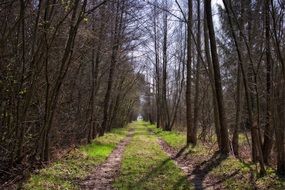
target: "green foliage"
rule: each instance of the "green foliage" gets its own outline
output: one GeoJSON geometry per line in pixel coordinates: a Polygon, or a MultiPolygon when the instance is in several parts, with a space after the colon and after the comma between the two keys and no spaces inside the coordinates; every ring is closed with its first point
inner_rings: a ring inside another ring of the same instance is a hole
{"type": "Polygon", "coordinates": [[[78,189],[76,181],[84,179],[91,171],[94,167],[102,163],[110,154],[116,146],[116,144],[120,141],[126,136],[128,128],[122,128],[118,129],[115,129],[103,136],[98,138],[88,145],[80,147],[79,149],[76,149],[71,152],[62,159],[58,161],[51,164],[46,168],[42,169],[38,174],[33,174],[28,181],[24,186],[24,189],[31,190],[53,189],[68,190],[78,189]]]}
{"type": "Polygon", "coordinates": [[[115,182],[114,187],[118,189],[161,189],[165,190],[169,189],[191,189],[191,187],[183,173],[165,153],[157,142],[157,137],[151,134],[148,128],[145,127],[147,123],[139,122],[137,124],[135,136],[133,138],[130,144],[126,149],[123,155],[122,165],[121,170],[121,174],[115,182]]]}

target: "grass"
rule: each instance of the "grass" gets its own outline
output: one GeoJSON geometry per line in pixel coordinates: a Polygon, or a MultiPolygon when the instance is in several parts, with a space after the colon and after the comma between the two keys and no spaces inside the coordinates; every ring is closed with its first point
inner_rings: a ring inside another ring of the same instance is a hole
{"type": "MultiPolygon", "coordinates": [[[[149,125],[148,123],[148,128],[154,132],[157,136],[163,140],[169,145],[174,148],[178,150],[184,149],[186,144],[186,134],[181,132],[175,131],[164,131],[160,128],[156,128],[156,126],[154,125],[149,125]]],[[[201,156],[209,154],[209,150],[207,150],[207,148],[200,143],[194,147],[190,146],[185,149],[184,152],[184,153],[193,155],[197,156],[201,156]]]]}
{"type": "Polygon", "coordinates": [[[219,166],[215,167],[210,173],[220,179],[223,179],[223,183],[226,189],[235,189],[239,190],[250,189],[268,189],[281,190],[285,189],[285,180],[277,176],[275,172],[272,168],[267,168],[267,175],[263,177],[257,176],[256,166],[251,163],[246,163],[241,161],[237,159],[232,156],[230,156],[221,162],[219,166]]]}
{"type": "MultiPolygon", "coordinates": [[[[211,175],[216,178],[222,180],[225,189],[241,189],[239,190],[248,189],[274,189],[281,190],[285,189],[285,179],[280,178],[276,175],[275,171],[271,168],[267,168],[267,175],[263,177],[258,177],[255,164],[243,162],[230,155],[227,159],[222,160],[220,164],[214,167],[209,171],[208,175],[211,175]]],[[[152,130],[156,135],[162,139],[172,147],[179,150],[185,146],[186,140],[186,136],[185,132],[183,133],[175,131],[164,131],[154,125],[148,124],[148,128],[152,130]]],[[[197,146],[193,147],[187,147],[183,152],[190,159],[200,158],[197,163],[197,165],[201,163],[204,159],[210,161],[210,157],[216,151],[210,147],[204,146],[200,141],[197,146]]],[[[239,142],[243,147],[247,142],[246,134],[240,132],[239,137],[239,142]]],[[[213,143],[216,141],[214,139],[213,143]]]]}
{"type": "Polygon", "coordinates": [[[147,124],[148,128],[152,130],[157,136],[161,138],[171,146],[174,148],[179,149],[183,148],[185,146],[186,140],[186,135],[182,133],[175,131],[164,131],[160,128],[156,128],[156,126],[155,125],[151,125],[147,124]]]}
{"type": "Polygon", "coordinates": [[[115,180],[114,187],[117,189],[127,190],[128,189],[134,189],[138,190],[143,189],[161,189],[165,190],[176,189],[191,189],[191,187],[183,173],[166,154],[161,148],[157,141],[157,137],[151,134],[146,126],[146,123],[137,123],[136,130],[135,134],[131,142],[127,147],[123,155],[121,170],[121,175],[115,180]]]}
{"type": "Polygon", "coordinates": [[[79,189],[77,182],[85,178],[91,171],[94,167],[102,163],[110,154],[116,146],[126,135],[128,130],[132,125],[126,128],[115,129],[101,137],[98,138],[88,145],[86,145],[74,150],[62,159],[51,164],[47,167],[40,170],[38,174],[33,174],[24,186],[24,189],[31,190],[44,190],[49,189],[68,190],[79,189]]]}
{"type": "MultiPolygon", "coordinates": [[[[129,128],[135,128],[135,134],[131,142],[126,148],[123,157],[120,175],[113,184],[114,188],[123,190],[134,189],[138,190],[143,189],[161,189],[165,190],[176,189],[193,189],[193,185],[189,183],[183,173],[166,154],[161,148],[157,140],[158,136],[172,147],[177,150],[184,148],[186,141],[186,137],[185,133],[164,131],[146,122],[140,121],[130,124],[128,128],[116,129],[102,137],[99,137],[90,144],[81,147],[72,151],[62,159],[51,164],[47,167],[41,170],[37,174],[33,174],[24,186],[24,189],[30,190],[40,190],[51,189],[68,190],[79,189],[78,182],[85,178],[92,170],[96,166],[104,162],[119,142],[125,137],[129,128]]],[[[231,156],[227,158],[222,160],[216,165],[211,165],[207,175],[214,179],[219,179],[225,189],[274,189],[281,190],[285,189],[285,179],[279,178],[272,168],[267,168],[267,175],[263,177],[258,177],[255,164],[250,163],[246,163],[231,156]]],[[[215,149],[200,143],[195,147],[187,147],[183,152],[189,159],[193,159],[193,167],[196,167],[204,161],[212,163],[211,157],[215,149]]],[[[240,135],[241,142],[245,144],[246,140],[245,135],[240,135]]]]}

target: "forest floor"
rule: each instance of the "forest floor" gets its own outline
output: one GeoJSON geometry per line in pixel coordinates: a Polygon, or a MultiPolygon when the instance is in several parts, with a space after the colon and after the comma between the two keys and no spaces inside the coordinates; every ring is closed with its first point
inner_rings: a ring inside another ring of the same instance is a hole
{"type": "Polygon", "coordinates": [[[132,123],[127,127],[120,129],[115,129],[105,135],[94,140],[92,144],[86,145],[74,150],[63,158],[51,164],[47,167],[33,174],[23,187],[25,189],[100,189],[104,190],[115,189],[147,189],[151,190],[192,189],[285,189],[285,180],[278,178],[275,174],[273,169],[268,168],[268,175],[259,179],[256,175],[256,168],[254,164],[246,163],[231,156],[227,157],[223,157],[215,153],[216,147],[201,144],[195,147],[185,146],[186,137],[184,133],[174,132],[166,132],[159,129],[152,125],[142,121],[132,123]]]}

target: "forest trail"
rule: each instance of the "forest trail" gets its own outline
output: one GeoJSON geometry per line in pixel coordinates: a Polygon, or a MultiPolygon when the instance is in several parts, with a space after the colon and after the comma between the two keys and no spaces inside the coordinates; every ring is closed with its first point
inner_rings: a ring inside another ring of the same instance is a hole
{"type": "MultiPolygon", "coordinates": [[[[163,173],[163,167],[168,161],[174,167],[179,174],[181,178],[175,182],[178,186],[173,188],[186,189],[221,189],[221,186],[218,180],[207,174],[210,169],[209,163],[205,161],[200,164],[201,158],[197,157],[190,159],[185,154],[186,146],[179,150],[173,148],[162,139],[156,136],[156,134],[144,124],[136,123],[134,128],[130,129],[128,135],[119,143],[114,151],[113,151],[105,162],[95,168],[91,174],[81,183],[81,189],[111,190],[114,189],[113,184],[116,178],[119,178],[116,183],[117,189],[132,189],[136,188],[143,189],[148,187],[147,183],[152,181],[151,178],[156,177],[163,173]],[[152,154],[151,151],[155,146],[157,149],[159,144],[164,159],[156,161],[154,165],[149,168],[151,168],[157,165],[159,166],[144,175],[140,176],[140,180],[133,184],[125,181],[132,178],[133,172],[130,166],[124,171],[122,176],[120,176],[120,170],[122,163],[123,155],[125,160],[132,160],[134,155],[143,154],[142,158],[152,154]],[[133,145],[142,144],[137,150],[131,152],[128,156],[124,155],[125,150],[128,146],[134,135],[133,145]],[[141,140],[155,141],[151,147],[144,143],[141,144],[141,140]],[[183,183],[179,182],[182,178],[183,183]],[[188,187],[183,186],[187,184],[188,187]],[[142,149],[144,153],[141,152],[142,149]]],[[[220,158],[212,159],[211,165],[219,162],[220,158]]]]}
{"type": "MultiPolygon", "coordinates": [[[[136,123],[133,128],[128,131],[128,135],[122,140],[118,144],[106,160],[106,161],[96,167],[87,178],[80,182],[80,189],[108,190],[117,189],[142,189],[147,188],[149,181],[151,185],[155,184],[155,181],[150,180],[151,175],[153,178],[155,175],[161,175],[163,170],[164,165],[170,164],[172,168],[175,167],[175,172],[178,172],[180,174],[174,173],[174,174],[181,177],[186,181],[186,173],[180,172],[184,170],[178,165],[174,165],[174,160],[164,151],[162,146],[160,152],[163,156],[158,159],[151,165],[150,169],[159,165],[155,170],[148,171],[142,171],[142,174],[146,172],[137,182],[135,179],[135,185],[131,185],[126,183],[122,183],[118,182],[116,188],[112,187],[116,178],[120,178],[120,175],[123,156],[124,156],[124,160],[129,160],[134,158],[132,156],[127,158],[124,154],[125,151],[134,137],[132,144],[136,146],[138,142],[142,146],[136,151],[131,152],[135,154],[139,154],[144,158],[145,156],[153,154],[152,149],[159,148],[158,139],[154,133],[144,124],[136,123]],[[142,140],[151,141],[156,141],[153,145],[149,146],[148,147],[149,143],[141,143],[142,140]],[[141,150],[145,151],[141,154],[141,150]],[[154,171],[154,176],[152,175],[154,171]]],[[[128,178],[133,178],[133,171],[123,171],[123,175],[126,174],[121,180],[124,180],[128,178]]],[[[191,186],[185,187],[182,186],[188,184],[185,181],[178,185],[181,189],[187,189],[191,186]]],[[[179,183],[178,179],[176,183],[179,183]]],[[[144,162],[145,160],[141,160],[144,162]]],[[[166,185],[169,186],[170,184],[166,185]]],[[[190,183],[190,177],[189,180],[190,183]]]]}
{"type": "Polygon", "coordinates": [[[112,188],[112,184],[116,176],[118,175],[122,158],[122,154],[125,148],[129,143],[133,135],[134,131],[134,129],[130,129],[127,136],[118,144],[116,148],[110,155],[106,161],[102,164],[96,167],[92,173],[81,183],[81,189],[87,189],[106,190],[111,190],[112,188]]]}
{"type": "Polygon", "coordinates": [[[285,190],[285,18],[285,0],[195,0],[4,0],[0,0],[0,190],[58,190],[103,189],[137,190],[238,189],[285,190]]]}
{"type": "Polygon", "coordinates": [[[233,157],[223,157],[215,153],[216,149],[205,146],[185,146],[186,137],[184,133],[172,131],[164,131],[154,125],[141,121],[131,123],[128,127],[115,129],[101,137],[97,138],[93,143],[80,148],[70,155],[44,169],[37,174],[33,175],[29,181],[24,185],[24,189],[65,189],[76,190],[80,189],[109,190],[115,189],[124,190],[142,190],[146,189],[151,190],[175,190],[173,189],[186,190],[194,189],[198,190],[205,189],[209,190],[216,189],[266,189],[266,187],[277,187],[273,189],[283,189],[282,182],[278,184],[267,179],[261,179],[252,180],[252,173],[254,166],[241,162],[233,157]],[[264,186],[265,181],[269,186],[264,186]]]}

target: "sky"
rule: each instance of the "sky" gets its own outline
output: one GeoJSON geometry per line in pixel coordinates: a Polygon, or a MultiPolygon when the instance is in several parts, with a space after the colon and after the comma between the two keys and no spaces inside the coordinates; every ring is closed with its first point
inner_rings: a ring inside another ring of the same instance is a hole
{"type": "MultiPolygon", "coordinates": [[[[218,12],[217,5],[219,5],[223,7],[224,7],[223,4],[223,0],[212,0],[212,10],[214,26],[216,32],[218,32],[220,30],[221,26],[219,17],[218,12]]],[[[145,56],[141,56],[146,52],[144,51],[141,52],[140,49],[138,52],[134,52],[133,56],[137,56],[140,61],[138,61],[138,65],[139,63],[140,65],[141,61],[140,59],[145,56]]],[[[182,3],[183,2],[187,2],[182,0],[181,0],[178,2],[182,3]]],[[[143,49],[145,50],[145,46],[143,49]]],[[[184,7],[183,7],[183,8],[187,9],[184,7]]],[[[175,3],[174,4],[175,6],[175,3]]],[[[179,14],[178,15],[179,17],[179,14]]]]}
{"type": "Polygon", "coordinates": [[[212,0],[213,5],[214,4],[218,4],[223,6],[223,0],[212,0]]]}
{"type": "Polygon", "coordinates": [[[217,13],[217,5],[222,5],[220,6],[224,7],[223,2],[223,0],[212,0],[213,16],[214,25],[216,30],[219,30],[220,28],[219,15],[217,13]]]}

